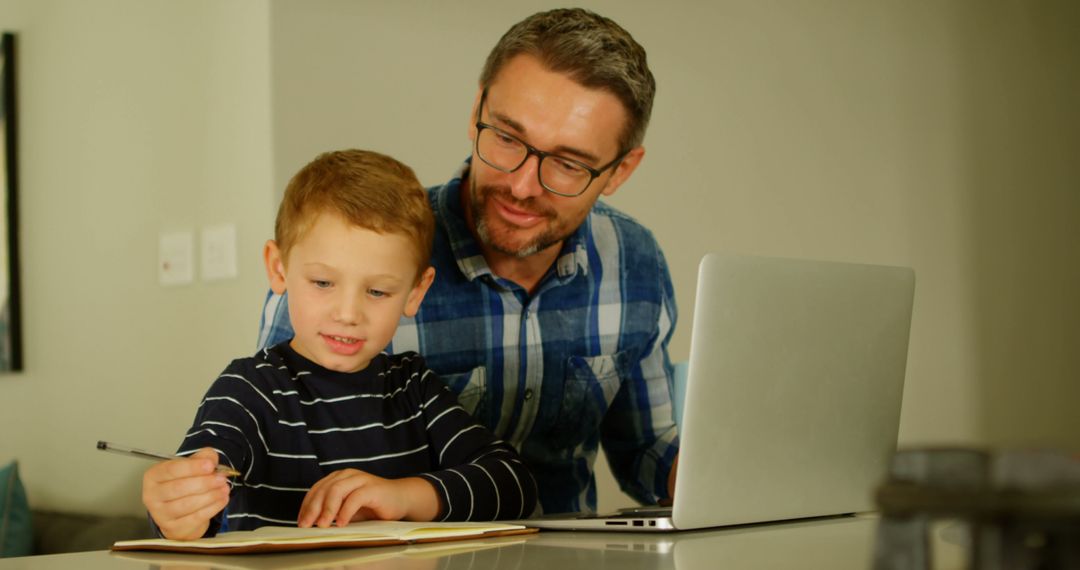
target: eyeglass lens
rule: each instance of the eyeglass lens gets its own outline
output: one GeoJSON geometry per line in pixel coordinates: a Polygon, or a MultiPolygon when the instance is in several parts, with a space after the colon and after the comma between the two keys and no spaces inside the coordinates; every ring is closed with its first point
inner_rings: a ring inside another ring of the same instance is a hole
{"type": "MultiPolygon", "coordinates": [[[[516,171],[527,159],[530,153],[528,148],[522,141],[486,125],[478,133],[477,149],[480,158],[490,165],[504,172],[516,171]]],[[[541,184],[547,189],[558,194],[574,196],[582,193],[592,180],[592,175],[584,166],[568,159],[553,155],[541,155],[539,176],[541,184]]]]}

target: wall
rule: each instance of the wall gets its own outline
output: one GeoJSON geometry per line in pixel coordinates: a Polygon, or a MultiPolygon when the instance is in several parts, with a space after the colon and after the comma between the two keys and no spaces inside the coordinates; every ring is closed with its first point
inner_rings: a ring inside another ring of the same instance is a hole
{"type": "Polygon", "coordinates": [[[49,0],[0,2],[0,26],[18,34],[19,76],[22,244],[26,372],[0,376],[0,462],[19,457],[32,505],[99,512],[140,512],[139,489],[144,462],[94,451],[95,441],[105,439],[165,451],[176,448],[207,385],[232,357],[253,351],[265,280],[260,263],[261,247],[272,229],[268,6],[259,2],[200,0],[194,2],[49,0]],[[228,221],[237,224],[239,279],[164,288],[157,284],[158,234],[163,231],[194,230],[228,221]]]}
{"type": "Polygon", "coordinates": [[[1080,3],[1037,3],[1038,10],[1023,4],[999,3],[971,13],[957,25],[964,46],[960,76],[966,103],[959,121],[964,135],[962,163],[968,171],[962,192],[970,203],[971,237],[977,246],[969,263],[976,280],[970,299],[974,307],[973,361],[979,384],[977,396],[980,411],[978,432],[986,440],[1008,445],[1056,445],[1080,449],[1080,416],[1075,407],[1080,398],[1080,239],[1080,105],[1080,3]]]}
{"type": "MultiPolygon", "coordinates": [[[[21,457],[35,503],[136,512],[139,464],[90,451],[94,440],[108,438],[164,449],[174,446],[206,384],[230,357],[251,351],[264,285],[256,253],[270,231],[274,205],[287,177],[321,150],[346,147],[377,148],[412,164],[427,185],[444,181],[468,153],[468,114],[483,57],[507,27],[547,3],[477,0],[464,4],[345,0],[190,2],[0,1],[0,21],[22,37],[23,248],[28,371],[0,379],[0,458],[21,457]],[[228,222],[238,223],[242,264],[239,280],[164,289],[155,283],[156,237],[162,231],[228,222]]],[[[919,275],[900,439],[904,443],[1054,444],[1080,449],[1080,426],[1069,404],[1080,400],[1080,362],[1070,349],[1080,344],[1079,178],[1080,112],[1073,101],[1080,85],[1080,10],[1071,2],[744,1],[651,3],[609,1],[584,3],[622,23],[646,46],[659,88],[644,164],[611,201],[654,229],[669,257],[683,318],[671,350],[674,358],[686,358],[697,261],[708,250],[908,265],[919,275]]],[[[601,506],[627,504],[604,474],[601,506]]]]}
{"type": "MultiPolygon", "coordinates": [[[[653,228],[668,256],[683,317],[671,349],[674,358],[687,358],[697,261],[708,250],[904,265],[916,268],[917,286],[901,432],[903,444],[1006,444],[1029,442],[1080,447],[1080,425],[1069,405],[1080,397],[1080,362],[1067,349],[1078,345],[1080,208],[1075,157],[1080,151],[1077,94],[1080,11],[1069,2],[830,2],[583,2],[624,25],[647,49],[659,88],[642,167],[610,201],[653,228]]],[[[354,146],[385,150],[414,166],[426,184],[442,183],[470,150],[465,129],[479,71],[488,50],[510,25],[549,3],[477,1],[443,10],[432,4],[323,0],[302,3],[272,2],[276,184],[323,149],[354,146]]],[[[601,508],[625,504],[606,472],[602,479],[601,508]]]]}

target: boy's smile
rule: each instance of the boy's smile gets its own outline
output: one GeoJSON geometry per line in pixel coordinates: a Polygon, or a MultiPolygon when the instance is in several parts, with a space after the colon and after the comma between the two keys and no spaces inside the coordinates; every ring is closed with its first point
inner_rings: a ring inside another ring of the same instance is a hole
{"type": "Polygon", "coordinates": [[[271,286],[278,294],[288,290],[290,319],[295,333],[290,345],[297,353],[325,368],[341,372],[355,372],[363,369],[390,343],[401,316],[414,316],[434,274],[433,268],[426,269],[419,280],[415,246],[407,236],[394,233],[379,233],[351,224],[335,213],[323,213],[310,222],[309,230],[294,244],[284,261],[275,241],[268,242],[265,254],[271,286]]]}
{"type": "Polygon", "coordinates": [[[347,356],[351,356],[355,354],[363,348],[365,342],[364,340],[351,337],[346,337],[334,335],[330,335],[323,333],[322,336],[333,352],[347,356]]]}

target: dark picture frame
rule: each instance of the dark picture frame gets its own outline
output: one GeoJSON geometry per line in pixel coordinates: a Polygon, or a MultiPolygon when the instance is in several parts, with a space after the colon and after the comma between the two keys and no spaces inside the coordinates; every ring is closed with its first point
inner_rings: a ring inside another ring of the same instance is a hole
{"type": "Polygon", "coordinates": [[[0,156],[0,175],[3,194],[0,204],[0,291],[0,373],[23,370],[23,360],[21,300],[19,265],[18,220],[18,166],[17,141],[16,39],[14,34],[4,32],[0,37],[0,132],[0,142],[3,146],[0,156]]]}

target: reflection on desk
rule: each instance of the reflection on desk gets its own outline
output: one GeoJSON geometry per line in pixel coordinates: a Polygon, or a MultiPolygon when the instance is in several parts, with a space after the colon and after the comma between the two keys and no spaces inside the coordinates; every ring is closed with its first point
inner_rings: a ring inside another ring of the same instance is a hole
{"type": "MultiPolygon", "coordinates": [[[[506,537],[438,544],[259,555],[211,556],[190,554],[93,552],[0,560],[0,568],[21,568],[37,570],[77,568],[81,570],[113,569],[174,570],[282,568],[373,570],[386,568],[424,570],[465,570],[493,568],[531,570],[615,569],[622,570],[648,569],[709,570],[728,568],[782,569],[791,568],[867,569],[871,565],[877,518],[871,515],[809,521],[754,525],[700,531],[653,534],[546,531],[523,537],[506,537]]],[[[963,565],[946,564],[934,568],[959,568],[963,565]]]]}
{"type": "MultiPolygon", "coordinates": [[[[115,558],[130,561],[141,562],[156,570],[295,570],[308,569],[313,570],[329,568],[340,569],[377,569],[430,570],[446,566],[440,560],[464,560],[477,551],[502,549],[520,544],[525,541],[520,536],[472,541],[459,541],[419,544],[406,546],[352,548],[288,553],[221,555],[201,555],[155,552],[115,552],[110,555],[115,558]]],[[[502,567],[499,553],[491,561],[502,567]]]]}

